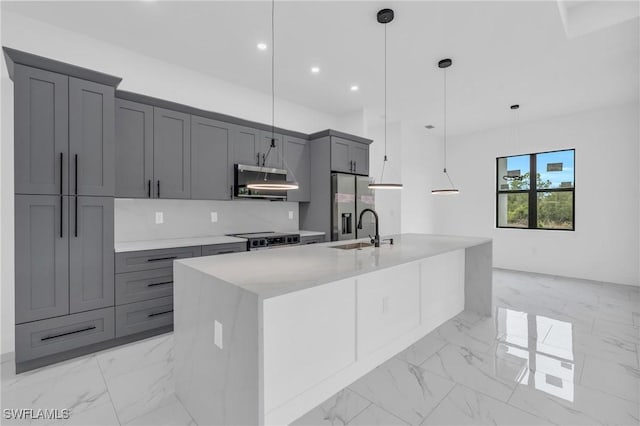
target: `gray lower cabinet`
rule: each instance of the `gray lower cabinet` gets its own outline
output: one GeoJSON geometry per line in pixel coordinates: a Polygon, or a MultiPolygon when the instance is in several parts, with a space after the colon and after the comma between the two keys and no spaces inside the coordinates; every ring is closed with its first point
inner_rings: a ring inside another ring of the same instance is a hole
{"type": "Polygon", "coordinates": [[[173,324],[173,296],[161,298],[118,306],[116,306],[116,337],[121,337],[173,324]]]}
{"type": "Polygon", "coordinates": [[[173,266],[173,261],[177,259],[196,257],[201,255],[201,246],[193,246],[191,247],[172,248],[166,249],[149,250],[115,253],[115,273],[142,271],[151,269],[168,268],[173,266]]]}
{"type": "Polygon", "coordinates": [[[114,199],[110,197],[79,197],[71,197],[72,208],[70,214],[71,231],[69,241],[69,294],[70,312],[75,313],[114,305],[114,254],[113,250],[114,242],[114,199]]]}
{"type": "Polygon", "coordinates": [[[114,196],[115,186],[114,101],[114,87],[108,86],[71,77],[69,81],[69,147],[70,193],[77,195],[114,196]]]}
{"type": "Polygon", "coordinates": [[[173,267],[133,272],[115,274],[115,299],[116,305],[131,303],[162,297],[172,296],[173,292],[173,267]]]}
{"type": "Polygon", "coordinates": [[[202,246],[202,256],[216,255],[247,251],[247,242],[241,242],[239,243],[217,244],[212,245],[202,246]]]}
{"type": "Polygon", "coordinates": [[[229,148],[231,141],[233,128],[230,124],[202,117],[191,116],[191,198],[198,199],[224,200],[232,198],[231,181],[231,174],[228,165],[230,161],[229,154],[229,148]]]}
{"type": "Polygon", "coordinates": [[[148,105],[119,99],[115,100],[115,132],[116,136],[115,143],[116,172],[115,181],[115,193],[117,197],[144,198],[151,198],[156,192],[152,191],[153,179],[153,107],[148,105]]]}
{"type": "Polygon", "coordinates": [[[68,76],[16,64],[14,71],[14,90],[15,192],[23,194],[68,194],[68,76]]]}
{"type": "Polygon", "coordinates": [[[190,114],[154,107],[154,166],[155,186],[152,190],[157,198],[180,199],[189,199],[191,195],[191,178],[190,174],[191,152],[191,137],[190,114]]]}
{"type": "Polygon", "coordinates": [[[260,152],[262,147],[260,130],[241,126],[237,126],[233,133],[232,148],[234,164],[255,165],[261,165],[261,159],[260,152]]]}
{"type": "Polygon", "coordinates": [[[15,318],[16,324],[69,314],[69,196],[15,195],[15,318]]]}
{"type": "Polygon", "coordinates": [[[288,174],[287,178],[290,180],[296,179],[299,185],[299,190],[288,191],[287,196],[287,201],[302,202],[310,201],[310,157],[308,141],[306,140],[290,136],[284,136],[284,156],[286,163],[288,174]]]}
{"type": "Polygon", "coordinates": [[[115,330],[114,307],[102,309],[22,324],[15,325],[15,358],[18,363],[55,354],[115,338],[115,330]]]}

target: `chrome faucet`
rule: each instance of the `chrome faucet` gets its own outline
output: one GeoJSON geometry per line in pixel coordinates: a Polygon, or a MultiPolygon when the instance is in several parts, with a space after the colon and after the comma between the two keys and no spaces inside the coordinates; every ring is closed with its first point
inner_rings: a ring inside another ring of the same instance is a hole
{"type": "Polygon", "coordinates": [[[362,220],[363,215],[368,211],[374,215],[375,219],[375,237],[371,238],[371,243],[376,247],[380,247],[379,223],[379,219],[377,213],[373,209],[367,208],[361,211],[358,222],[357,229],[363,229],[362,220]]]}

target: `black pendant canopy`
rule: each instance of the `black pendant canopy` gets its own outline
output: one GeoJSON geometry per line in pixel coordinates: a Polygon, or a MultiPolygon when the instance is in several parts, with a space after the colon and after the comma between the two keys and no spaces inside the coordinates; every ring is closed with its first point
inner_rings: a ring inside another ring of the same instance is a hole
{"type": "Polygon", "coordinates": [[[391,22],[394,18],[394,12],[392,9],[384,8],[386,9],[381,9],[377,14],[377,21],[380,23],[385,24],[391,22]]]}
{"type": "Polygon", "coordinates": [[[441,60],[438,62],[438,67],[441,68],[447,68],[451,66],[452,65],[452,61],[450,58],[446,58],[441,60]]]}

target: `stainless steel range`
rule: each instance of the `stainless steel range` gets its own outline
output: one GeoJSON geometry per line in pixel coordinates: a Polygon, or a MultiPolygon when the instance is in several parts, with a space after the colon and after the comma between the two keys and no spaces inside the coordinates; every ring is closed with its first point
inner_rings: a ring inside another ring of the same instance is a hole
{"type": "Polygon", "coordinates": [[[260,232],[253,233],[235,234],[230,234],[230,236],[247,239],[247,251],[265,249],[289,245],[299,244],[300,240],[300,235],[295,233],[260,232]]]}

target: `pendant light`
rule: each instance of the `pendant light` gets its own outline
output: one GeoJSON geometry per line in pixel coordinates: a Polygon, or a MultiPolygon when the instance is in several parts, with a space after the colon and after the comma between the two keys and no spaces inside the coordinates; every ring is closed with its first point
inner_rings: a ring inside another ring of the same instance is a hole
{"type": "Polygon", "coordinates": [[[380,180],[378,183],[370,183],[367,188],[374,189],[402,189],[403,185],[399,183],[385,183],[383,179],[384,175],[385,165],[388,160],[387,151],[387,29],[386,25],[394,19],[394,13],[392,9],[382,9],[377,14],[377,22],[385,25],[384,42],[384,121],[385,119],[384,128],[384,136],[385,148],[380,180]]]}
{"type": "MultiPolygon", "coordinates": [[[[515,116],[515,146],[519,148],[519,112],[520,104],[515,104],[510,106],[510,110],[515,111],[516,118],[515,116]]],[[[508,182],[515,181],[522,181],[524,177],[519,170],[507,170],[505,175],[502,176],[502,179],[508,182]]]]}
{"type": "Polygon", "coordinates": [[[299,186],[297,181],[293,172],[288,166],[284,157],[278,148],[275,143],[275,35],[274,37],[275,29],[274,21],[275,15],[275,0],[272,0],[271,5],[271,84],[272,106],[271,141],[270,146],[266,154],[263,158],[264,178],[260,180],[250,182],[245,186],[249,189],[259,190],[278,191],[297,190],[299,186]],[[286,171],[293,177],[293,181],[285,180],[286,181],[269,179],[269,172],[271,169],[265,167],[266,162],[273,149],[282,161],[286,171]]]}
{"type": "Polygon", "coordinates": [[[444,135],[443,139],[444,153],[443,160],[444,158],[444,163],[443,172],[449,182],[450,187],[445,188],[433,189],[432,192],[433,195],[449,195],[458,194],[459,190],[455,186],[452,181],[447,171],[446,162],[446,158],[447,150],[446,152],[447,140],[447,106],[446,102],[447,98],[446,89],[446,69],[452,65],[452,60],[447,58],[439,61],[438,64],[439,68],[443,69],[444,73],[444,97],[443,95],[444,103],[444,135]]]}

